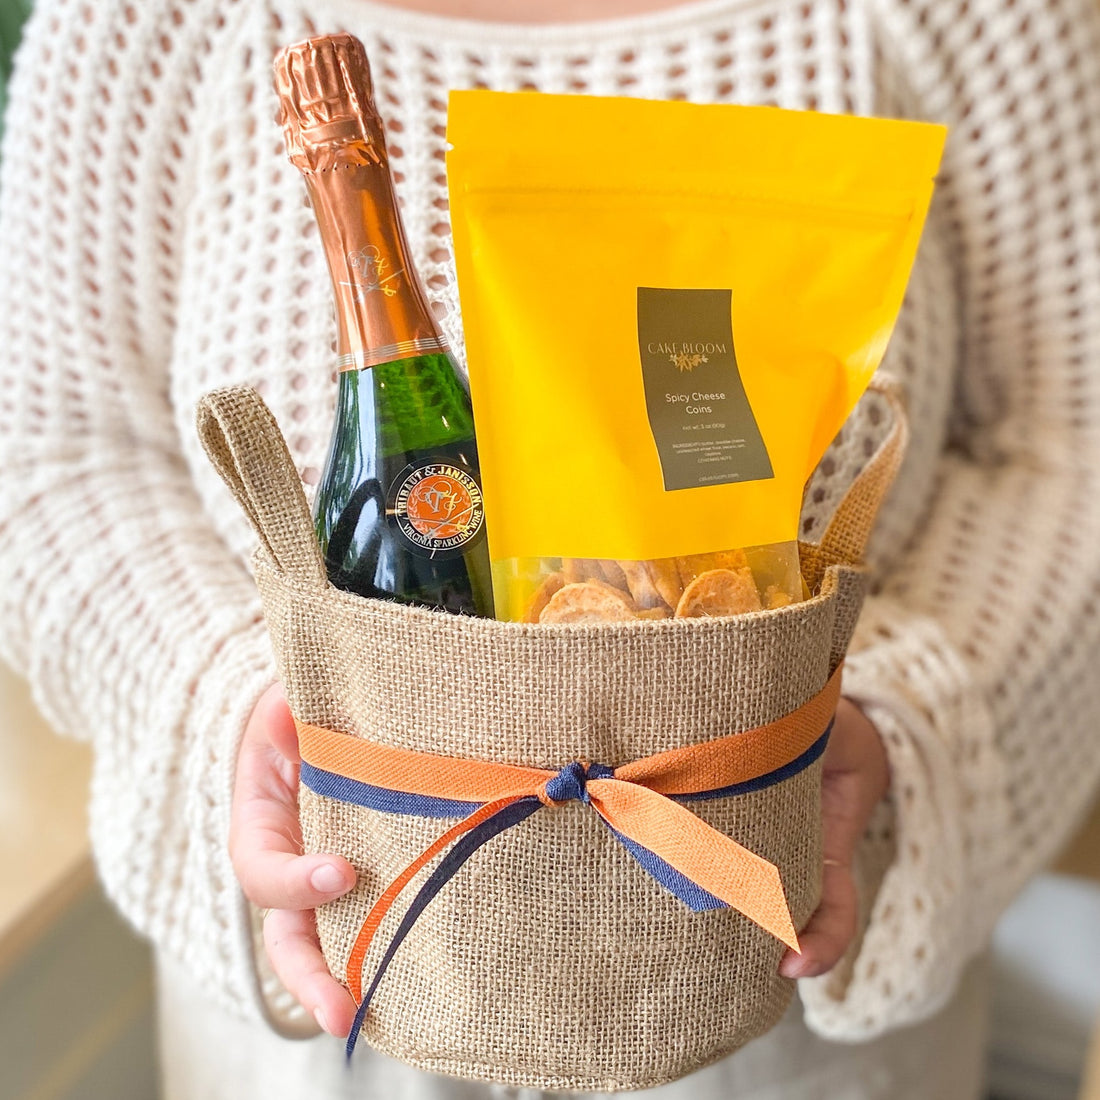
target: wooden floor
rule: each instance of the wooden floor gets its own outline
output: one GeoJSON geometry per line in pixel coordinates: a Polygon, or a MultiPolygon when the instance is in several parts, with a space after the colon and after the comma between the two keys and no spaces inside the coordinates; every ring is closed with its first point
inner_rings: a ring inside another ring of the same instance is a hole
{"type": "Polygon", "coordinates": [[[1055,869],[1064,873],[1084,876],[1100,882],[1100,799],[1098,801],[1084,824],[1060,858],[1055,869]]]}
{"type": "MultiPolygon", "coordinates": [[[[1064,873],[1080,875],[1100,881],[1100,802],[1092,813],[1060,859],[1056,868],[1064,873]]],[[[1080,1090],[1080,1100],[1100,1100],[1100,1020],[1098,1018],[1080,1090]]]]}
{"type": "Polygon", "coordinates": [[[90,763],[88,747],[58,738],[37,713],[22,682],[0,664],[0,746],[5,764],[0,780],[0,1100],[156,1100],[159,1093],[155,1052],[155,1018],[150,952],[108,905],[94,877],[87,836],[86,809],[90,763]]]}
{"type": "Polygon", "coordinates": [[[158,1093],[152,974],[148,949],[127,929],[94,885],[81,893],[30,942],[21,958],[6,969],[0,980],[0,1092],[1,1100],[156,1100],[158,1093]]]}

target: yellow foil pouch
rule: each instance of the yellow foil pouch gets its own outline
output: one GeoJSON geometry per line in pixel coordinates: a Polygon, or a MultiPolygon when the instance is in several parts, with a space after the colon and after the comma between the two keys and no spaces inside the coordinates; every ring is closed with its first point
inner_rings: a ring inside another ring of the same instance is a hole
{"type": "Polygon", "coordinates": [[[876,370],[897,317],[929,202],[945,136],[942,126],[765,108],[612,98],[473,91],[451,93],[448,130],[451,215],[498,619],[560,622],[735,613],[800,599],[796,544],[804,484],[876,370]]]}

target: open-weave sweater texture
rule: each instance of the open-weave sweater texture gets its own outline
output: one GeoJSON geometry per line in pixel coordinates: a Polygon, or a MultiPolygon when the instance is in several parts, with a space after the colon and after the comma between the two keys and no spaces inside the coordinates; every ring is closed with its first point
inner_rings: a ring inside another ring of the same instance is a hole
{"type": "MultiPolygon", "coordinates": [[[[311,34],[343,29],[361,36],[371,54],[411,247],[443,326],[461,357],[462,337],[450,243],[443,155],[447,89],[483,87],[751,103],[946,121],[952,128],[936,200],[885,368],[905,383],[915,441],[874,540],[878,585],[865,610],[845,684],[883,732],[894,784],[864,843],[865,867],[886,871],[868,901],[866,931],[834,974],[800,983],[808,1025],[821,1035],[856,1041],[927,1016],[943,1003],[1014,891],[1056,851],[1085,808],[1100,772],[1100,678],[1093,663],[1100,641],[1100,14],[1093,0],[698,0],[661,12],[573,26],[508,26],[405,13],[365,0],[40,0],[18,57],[4,142],[0,210],[0,654],[29,678],[39,705],[58,729],[95,745],[90,828],[103,881],[122,912],[228,1006],[256,1015],[248,908],[233,876],[226,843],[236,747],[252,703],[273,677],[272,659],[247,561],[253,536],[200,450],[192,424],[196,399],[215,385],[255,383],[277,415],[308,489],[323,463],[333,408],[334,328],[322,253],[300,178],[284,158],[269,70],[276,47],[311,34]]],[[[875,410],[863,405],[824,462],[808,495],[803,534],[811,539],[874,438],[875,410]]]]}

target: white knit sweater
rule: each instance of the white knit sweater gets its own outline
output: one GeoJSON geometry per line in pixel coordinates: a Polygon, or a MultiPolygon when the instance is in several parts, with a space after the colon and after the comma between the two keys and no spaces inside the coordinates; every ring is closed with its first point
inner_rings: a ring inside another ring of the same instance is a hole
{"type": "MultiPolygon", "coordinates": [[[[1091,0],[699,0],[656,14],[571,26],[498,26],[404,13],[363,0],[38,0],[12,86],[0,192],[0,653],[31,679],[38,702],[58,729],[95,743],[91,828],[102,877],[121,910],[225,1003],[255,1014],[246,908],[225,852],[233,765],[242,723],[273,671],[258,601],[245,563],[253,541],[240,513],[200,452],[191,421],[198,396],[228,382],[256,383],[277,415],[307,485],[317,482],[334,400],[330,289],[299,174],[285,161],[269,73],[275,47],[310,34],[344,28],[363,38],[372,58],[412,248],[446,330],[461,353],[443,165],[446,90],[452,87],[524,88],[754,103],[941,120],[952,126],[942,180],[887,365],[908,387],[915,442],[876,539],[881,589],[868,603],[845,683],[883,731],[893,770],[896,813],[880,812],[866,850],[893,853],[862,941],[833,976],[800,983],[809,1025],[822,1035],[858,1040],[927,1015],[942,1004],[1012,893],[1056,850],[1076,821],[1100,775],[1100,679],[1093,665],[1100,631],[1100,11],[1091,0]]],[[[868,443],[873,416],[864,408],[819,473],[804,524],[810,537],[868,443]]]]}

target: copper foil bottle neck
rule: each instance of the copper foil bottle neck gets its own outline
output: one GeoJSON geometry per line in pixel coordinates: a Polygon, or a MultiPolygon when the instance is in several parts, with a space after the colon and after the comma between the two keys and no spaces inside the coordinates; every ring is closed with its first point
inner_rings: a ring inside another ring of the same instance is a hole
{"type": "Polygon", "coordinates": [[[340,163],[382,164],[385,160],[384,127],[373,101],[373,88],[368,60],[362,43],[348,34],[312,38],[280,50],[274,62],[275,84],[280,100],[280,118],[289,159],[303,170],[326,170],[340,163]]]}
{"type": "Polygon", "coordinates": [[[397,206],[387,157],[383,122],[374,104],[369,66],[363,44],[348,34],[313,38],[282,49],[274,60],[275,84],[280,100],[280,118],[289,159],[304,173],[333,282],[338,328],[339,366],[344,369],[357,369],[411,356],[447,350],[414,267],[397,206]]]}

